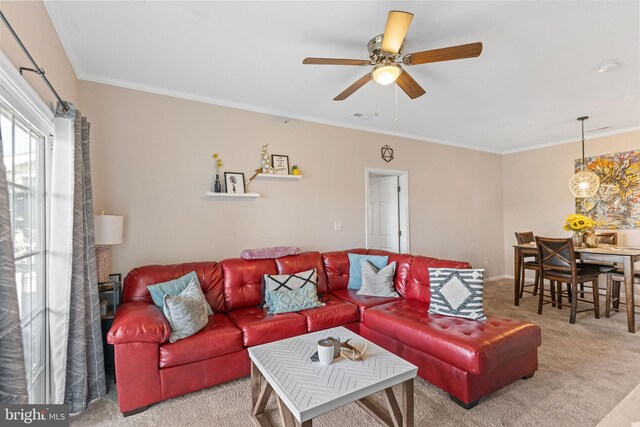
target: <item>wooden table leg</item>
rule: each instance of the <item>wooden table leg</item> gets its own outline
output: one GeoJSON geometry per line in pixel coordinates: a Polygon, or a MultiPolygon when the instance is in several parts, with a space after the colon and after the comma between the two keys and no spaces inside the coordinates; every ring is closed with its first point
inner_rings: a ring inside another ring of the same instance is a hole
{"type": "Polygon", "coordinates": [[[626,305],[627,313],[628,327],[628,331],[635,334],[635,330],[634,291],[634,266],[633,257],[625,257],[624,262],[625,290],[626,305]]]}
{"type": "Polygon", "coordinates": [[[514,250],[515,257],[514,262],[514,304],[519,307],[519,292],[521,276],[521,264],[522,260],[521,251],[517,246],[514,250]]]}
{"type": "Polygon", "coordinates": [[[267,427],[272,425],[265,416],[264,411],[272,391],[271,385],[266,381],[257,367],[252,361],[251,364],[251,413],[252,417],[258,426],[267,427]]]}
{"type": "Polygon", "coordinates": [[[402,423],[403,427],[414,427],[414,379],[410,379],[402,383],[402,423]]]}
{"type": "Polygon", "coordinates": [[[284,427],[296,427],[295,419],[294,419],[293,415],[287,407],[282,401],[278,395],[277,401],[279,409],[281,422],[284,427]]]}
{"type": "Polygon", "coordinates": [[[251,360],[251,368],[250,372],[251,376],[250,382],[251,394],[251,411],[255,408],[261,389],[261,374],[259,370],[255,364],[251,360]]]}

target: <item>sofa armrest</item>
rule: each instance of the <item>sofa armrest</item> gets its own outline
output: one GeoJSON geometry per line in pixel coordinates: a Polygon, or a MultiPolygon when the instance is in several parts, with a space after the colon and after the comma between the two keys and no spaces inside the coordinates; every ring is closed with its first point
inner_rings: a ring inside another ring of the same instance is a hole
{"type": "Polygon", "coordinates": [[[144,342],[160,344],[168,341],[171,333],[171,329],[169,323],[159,309],[153,304],[140,301],[126,303],[121,305],[116,312],[112,326],[107,335],[107,341],[111,344],[118,344],[134,342],[144,342]]]}

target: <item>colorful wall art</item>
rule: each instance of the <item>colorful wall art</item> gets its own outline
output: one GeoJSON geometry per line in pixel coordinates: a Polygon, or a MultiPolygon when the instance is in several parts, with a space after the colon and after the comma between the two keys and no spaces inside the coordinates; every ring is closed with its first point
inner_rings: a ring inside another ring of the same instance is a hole
{"type": "MultiPolygon", "coordinates": [[[[619,229],[640,229],[640,149],[631,151],[590,157],[585,159],[588,170],[597,174],[600,179],[600,187],[595,197],[580,199],[576,199],[576,212],[589,216],[597,222],[598,228],[619,229]]],[[[582,162],[580,158],[574,162],[576,172],[580,169],[582,162]]]]}

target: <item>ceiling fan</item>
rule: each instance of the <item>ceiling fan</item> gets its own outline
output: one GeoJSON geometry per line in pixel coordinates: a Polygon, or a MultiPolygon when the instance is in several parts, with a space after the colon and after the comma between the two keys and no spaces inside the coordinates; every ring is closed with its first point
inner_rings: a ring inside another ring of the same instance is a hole
{"type": "Polygon", "coordinates": [[[369,60],[325,58],[305,58],[302,64],[332,65],[373,66],[373,70],[362,77],[333,99],[339,101],[344,100],[373,79],[379,84],[386,85],[396,82],[401,89],[413,100],[425,94],[425,90],[404,70],[400,64],[408,66],[467,58],[478,57],[482,51],[482,43],[480,42],[407,54],[400,60],[406,34],[413,18],[413,13],[401,11],[390,11],[388,17],[384,34],[377,35],[368,42],[369,60]]]}

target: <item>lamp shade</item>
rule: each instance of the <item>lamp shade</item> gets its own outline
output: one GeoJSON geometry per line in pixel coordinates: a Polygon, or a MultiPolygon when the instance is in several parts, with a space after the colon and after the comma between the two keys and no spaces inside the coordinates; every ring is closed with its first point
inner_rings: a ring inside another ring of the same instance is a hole
{"type": "Polygon", "coordinates": [[[124,217],[116,215],[97,215],[94,217],[95,231],[95,245],[114,245],[122,243],[123,233],[123,223],[124,217]]]}

